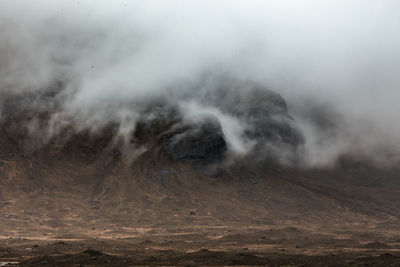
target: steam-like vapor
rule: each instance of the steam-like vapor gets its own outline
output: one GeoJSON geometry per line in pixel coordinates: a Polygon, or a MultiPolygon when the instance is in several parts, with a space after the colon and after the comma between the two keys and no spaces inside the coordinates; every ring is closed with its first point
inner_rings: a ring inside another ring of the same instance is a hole
{"type": "MultiPolygon", "coordinates": [[[[291,0],[262,1],[228,0],[115,1],[83,0],[79,1],[21,0],[2,0],[0,4],[0,92],[3,103],[11,95],[31,95],[28,105],[41,109],[54,110],[45,132],[48,138],[68,124],[74,124],[77,129],[90,128],[94,130],[111,122],[120,122],[119,136],[123,139],[131,134],[138,119],[155,115],[144,111],[147,104],[160,99],[180,109],[186,120],[195,121],[200,118],[212,116],[218,119],[230,150],[236,154],[246,154],[253,150],[258,139],[246,132],[258,125],[259,120],[250,120],[240,111],[235,110],[237,102],[252,104],[234,96],[239,94],[240,87],[250,81],[280,94],[287,100],[289,112],[293,120],[285,116],[272,118],[295,126],[305,138],[293,152],[281,145],[264,144],[263,149],[270,150],[283,161],[291,163],[293,153],[308,165],[324,165],[333,163],[340,155],[349,154],[368,156],[380,162],[396,161],[400,148],[400,127],[396,121],[400,110],[400,51],[400,3],[395,0],[326,0],[291,0]],[[221,80],[230,80],[222,83],[228,88],[223,101],[215,100],[220,94],[221,80]]],[[[32,123],[28,125],[33,133],[41,127],[32,123]]]]}

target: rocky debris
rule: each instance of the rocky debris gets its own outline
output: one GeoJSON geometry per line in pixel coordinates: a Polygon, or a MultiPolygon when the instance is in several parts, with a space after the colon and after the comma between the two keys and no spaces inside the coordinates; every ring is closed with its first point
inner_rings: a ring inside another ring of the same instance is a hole
{"type": "Polygon", "coordinates": [[[103,253],[96,250],[90,249],[88,249],[82,252],[85,254],[87,254],[93,257],[96,257],[104,255],[103,253]]]}
{"type": "Polygon", "coordinates": [[[391,247],[386,244],[378,241],[374,241],[376,242],[371,242],[366,244],[366,245],[362,246],[365,248],[374,249],[387,249],[391,247]]]}
{"type": "Polygon", "coordinates": [[[174,171],[166,170],[160,170],[157,175],[152,177],[152,180],[165,186],[166,186],[173,176],[174,177],[176,175],[174,171]]]}

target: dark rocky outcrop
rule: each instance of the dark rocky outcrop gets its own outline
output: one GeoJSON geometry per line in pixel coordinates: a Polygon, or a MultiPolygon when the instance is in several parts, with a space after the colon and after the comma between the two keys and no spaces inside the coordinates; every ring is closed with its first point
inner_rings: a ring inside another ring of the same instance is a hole
{"type": "Polygon", "coordinates": [[[220,124],[216,118],[208,118],[196,123],[181,126],[176,129],[170,139],[168,145],[170,153],[177,159],[192,164],[206,164],[215,162],[221,160],[224,156],[227,150],[227,145],[220,124]]]}
{"type": "Polygon", "coordinates": [[[192,84],[193,90],[188,89],[185,94],[173,94],[169,97],[149,96],[144,99],[124,102],[123,108],[131,111],[136,119],[125,123],[137,124],[129,126],[134,130],[129,137],[119,138],[119,127],[122,123],[116,115],[119,107],[111,106],[109,111],[114,116],[104,117],[99,123],[103,126],[97,127],[94,132],[89,124],[87,129],[82,127],[84,119],[68,116],[62,117],[66,121],[58,125],[58,132],[54,132],[52,136],[46,136],[49,132],[46,127],[51,127],[50,120],[55,113],[63,112],[59,92],[62,91],[62,86],[37,94],[32,94],[13,96],[4,96],[2,108],[1,130],[0,134],[10,139],[3,146],[3,150],[0,154],[10,154],[27,150],[31,151],[44,146],[48,143],[67,144],[67,152],[75,155],[72,150],[76,149],[71,143],[83,143],[93,151],[113,146],[123,150],[123,146],[144,147],[157,150],[161,147],[176,160],[191,164],[214,164],[223,160],[230,150],[229,142],[217,116],[191,120],[186,119],[180,107],[181,102],[193,101],[204,107],[212,107],[235,119],[244,127],[243,138],[257,143],[250,155],[262,162],[266,157],[274,160],[283,148],[286,154],[296,155],[296,150],[304,143],[304,139],[294,120],[289,114],[285,98],[257,83],[232,79],[221,79],[213,82],[213,86],[204,86],[198,88],[192,84]],[[93,140],[101,140],[102,145],[98,146],[93,140]],[[32,128],[36,133],[32,135],[32,128]],[[13,141],[15,145],[10,146],[13,141]]]}
{"type": "Polygon", "coordinates": [[[285,99],[280,95],[257,83],[251,82],[236,83],[237,82],[219,88],[217,92],[221,95],[215,99],[217,106],[227,113],[237,117],[248,125],[246,132],[247,137],[251,139],[257,139],[259,143],[263,143],[268,142],[277,144],[282,143],[295,148],[304,143],[304,139],[300,131],[296,126],[293,118],[289,115],[287,105],[285,99]]]}

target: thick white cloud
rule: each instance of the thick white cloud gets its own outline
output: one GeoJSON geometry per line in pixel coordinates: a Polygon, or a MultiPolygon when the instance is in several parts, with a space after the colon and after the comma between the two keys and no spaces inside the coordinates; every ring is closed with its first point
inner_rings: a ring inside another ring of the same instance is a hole
{"type": "Polygon", "coordinates": [[[400,53],[398,49],[400,45],[400,3],[395,0],[325,0],[277,0],[273,1],[217,0],[126,1],[84,0],[77,1],[23,0],[2,0],[0,4],[0,92],[18,93],[45,89],[57,80],[62,80],[66,87],[65,113],[87,121],[119,118],[119,106],[154,95],[164,95],[168,88],[196,80],[205,72],[223,73],[242,79],[254,80],[281,94],[288,100],[292,115],[297,119],[306,134],[306,148],[311,162],[324,163],[332,160],[339,154],[356,147],[368,154],[377,153],[377,147],[389,147],[397,153],[400,148],[400,126],[396,125],[400,107],[400,53]],[[325,105],[340,115],[339,130],[332,134],[321,131],[310,122],[307,116],[309,107],[325,105]]]}

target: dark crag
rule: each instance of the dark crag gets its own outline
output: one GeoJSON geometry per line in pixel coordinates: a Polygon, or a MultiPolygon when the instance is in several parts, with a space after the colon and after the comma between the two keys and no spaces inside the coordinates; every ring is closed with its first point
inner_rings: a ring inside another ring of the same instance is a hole
{"type": "Polygon", "coordinates": [[[247,82],[235,82],[231,79],[222,79],[216,84],[217,89],[198,91],[189,98],[185,94],[181,98],[148,98],[143,101],[129,101],[119,107],[103,107],[109,110],[111,115],[104,120],[91,122],[71,115],[63,104],[63,92],[62,83],[58,84],[58,88],[50,88],[47,93],[35,95],[28,94],[24,95],[5,96],[6,103],[3,107],[2,125],[4,136],[20,136],[15,141],[17,151],[33,151],[49,144],[59,142],[66,143],[76,135],[88,134],[90,144],[90,136],[96,139],[103,132],[110,146],[121,147],[133,146],[133,150],[139,146],[145,146],[154,148],[166,142],[168,152],[177,160],[192,164],[210,164],[222,162],[228,157],[232,157],[234,151],[227,134],[231,129],[224,127],[218,114],[213,115],[200,113],[195,119],[185,117],[186,110],[180,106],[181,102],[195,101],[204,106],[218,107],[225,116],[229,116],[244,126],[237,134],[238,138],[252,144],[249,148],[249,153],[260,159],[279,160],[278,150],[284,148],[294,160],[298,149],[304,142],[302,135],[288,112],[285,100],[279,95],[255,83],[247,82]],[[126,110],[123,117],[114,115],[119,114],[120,110],[126,110]]]}

